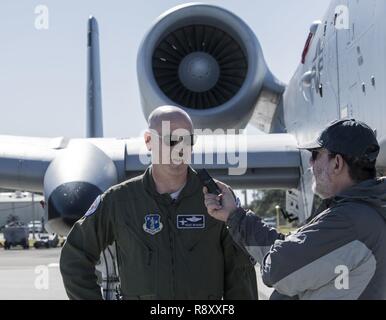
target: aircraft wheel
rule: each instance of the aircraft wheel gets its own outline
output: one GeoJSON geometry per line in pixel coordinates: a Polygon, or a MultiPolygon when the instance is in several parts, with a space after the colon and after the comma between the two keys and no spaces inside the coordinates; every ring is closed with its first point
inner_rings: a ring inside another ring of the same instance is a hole
{"type": "Polygon", "coordinates": [[[22,245],[24,249],[24,250],[28,250],[29,249],[29,245],[28,240],[24,240],[22,245]]]}

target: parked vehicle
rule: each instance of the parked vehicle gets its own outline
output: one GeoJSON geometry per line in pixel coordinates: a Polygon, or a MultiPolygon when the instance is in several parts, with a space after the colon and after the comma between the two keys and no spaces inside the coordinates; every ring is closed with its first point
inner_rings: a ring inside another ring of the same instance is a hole
{"type": "Polygon", "coordinates": [[[3,232],[5,241],[4,244],[4,249],[7,250],[13,247],[18,246],[22,246],[24,250],[25,249],[29,249],[29,230],[27,226],[18,222],[14,222],[16,223],[7,224],[4,228],[3,232]]]}
{"type": "Polygon", "coordinates": [[[265,218],[261,220],[267,225],[272,228],[276,228],[277,226],[277,221],[276,217],[267,217],[269,218],[265,218]]]}
{"type": "Polygon", "coordinates": [[[36,233],[40,233],[44,232],[44,228],[41,221],[37,220],[33,221],[30,221],[28,224],[29,232],[31,233],[35,232],[36,233]]]}
{"type": "Polygon", "coordinates": [[[36,249],[43,248],[53,248],[58,246],[59,242],[59,238],[57,234],[56,234],[41,233],[36,236],[37,238],[34,244],[34,246],[36,249]]]}

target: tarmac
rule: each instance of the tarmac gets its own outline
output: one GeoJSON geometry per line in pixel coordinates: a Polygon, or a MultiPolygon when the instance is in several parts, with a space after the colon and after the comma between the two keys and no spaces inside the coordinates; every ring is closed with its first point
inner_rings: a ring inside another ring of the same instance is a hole
{"type": "Polygon", "coordinates": [[[16,248],[7,251],[0,247],[0,300],[62,300],[67,298],[59,268],[59,260],[61,248],[41,249],[33,249],[25,250],[16,248]]]}
{"type": "MultiPolygon", "coordinates": [[[[59,267],[60,248],[42,249],[33,249],[25,250],[16,248],[9,250],[0,249],[0,300],[64,300],[68,299],[63,285],[59,267]]],[[[272,290],[263,285],[259,276],[258,277],[259,299],[267,300],[272,290]]],[[[256,267],[257,275],[260,275],[256,267]]]]}

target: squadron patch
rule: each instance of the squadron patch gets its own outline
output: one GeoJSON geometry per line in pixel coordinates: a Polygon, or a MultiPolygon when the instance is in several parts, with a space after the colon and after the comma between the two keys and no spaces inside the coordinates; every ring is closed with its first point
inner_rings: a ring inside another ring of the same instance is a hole
{"type": "Polygon", "coordinates": [[[143,226],[144,231],[152,235],[154,235],[158,233],[163,229],[163,225],[161,222],[161,218],[159,214],[150,214],[145,216],[145,222],[143,226]]]}
{"type": "Polygon", "coordinates": [[[90,216],[95,213],[95,212],[99,206],[99,205],[101,202],[101,196],[99,195],[92,204],[88,210],[85,215],[86,217],[90,216]]]}
{"type": "Polygon", "coordinates": [[[205,216],[203,215],[178,215],[177,218],[177,228],[180,229],[201,229],[205,228],[205,216]]]}

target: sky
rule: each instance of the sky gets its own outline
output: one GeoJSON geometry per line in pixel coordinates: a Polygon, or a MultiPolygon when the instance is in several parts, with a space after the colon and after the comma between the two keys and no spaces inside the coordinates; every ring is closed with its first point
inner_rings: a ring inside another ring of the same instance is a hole
{"type": "MultiPolygon", "coordinates": [[[[140,135],[147,126],[141,108],[136,73],[136,63],[137,53],[141,40],[155,19],[166,10],[188,1],[166,0],[144,0],[140,1],[116,0],[39,0],[0,0],[0,135],[14,135],[44,137],[64,136],[69,138],[84,137],[86,130],[85,120],[86,102],[86,53],[87,20],[90,15],[95,16],[99,23],[102,89],[102,98],[105,136],[122,138],[140,135]],[[48,29],[39,30],[35,26],[37,15],[34,11],[39,4],[48,7],[48,29]]],[[[299,63],[302,50],[312,21],[322,18],[331,0],[211,0],[205,2],[223,7],[233,12],[243,19],[256,34],[260,42],[268,66],[276,77],[287,84],[299,63]]]]}

